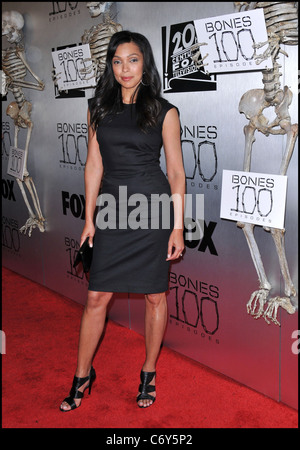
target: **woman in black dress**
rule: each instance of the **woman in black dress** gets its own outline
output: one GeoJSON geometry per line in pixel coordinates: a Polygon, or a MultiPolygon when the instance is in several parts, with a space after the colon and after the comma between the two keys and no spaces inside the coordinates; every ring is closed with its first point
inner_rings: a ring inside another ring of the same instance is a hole
{"type": "Polygon", "coordinates": [[[88,117],[88,152],[85,170],[86,217],[81,239],[81,245],[88,236],[93,250],[93,259],[90,271],[88,296],[81,323],[77,367],[70,395],[62,403],[60,408],[63,412],[79,407],[85,388],[90,390],[95,377],[95,371],[92,365],[93,356],[104,328],[107,306],[114,292],[145,293],[145,335],[146,357],[140,374],[141,382],[137,399],[138,406],[142,408],[152,405],[156,398],[155,388],[156,364],[167,321],[167,307],[168,273],[170,261],[180,257],[184,248],[183,229],[183,217],[185,182],[180,136],[180,123],[177,109],[160,96],[161,84],[150,44],[142,34],[122,31],[113,35],[108,46],[106,68],[97,85],[94,97],[89,100],[88,117]],[[162,144],[166,156],[167,178],[161,170],[159,162],[162,144]],[[95,227],[94,220],[96,205],[100,206],[95,227]],[[172,196],[173,202],[165,201],[172,196]]]}

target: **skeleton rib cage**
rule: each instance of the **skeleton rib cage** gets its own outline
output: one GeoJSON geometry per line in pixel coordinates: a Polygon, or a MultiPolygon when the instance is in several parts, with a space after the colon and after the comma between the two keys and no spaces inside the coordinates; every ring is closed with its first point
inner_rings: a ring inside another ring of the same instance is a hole
{"type": "Polygon", "coordinates": [[[8,89],[12,91],[15,99],[20,109],[25,100],[25,96],[21,88],[15,85],[15,81],[23,81],[26,75],[27,70],[24,64],[21,59],[17,56],[16,52],[19,51],[16,49],[7,49],[3,54],[2,64],[2,68],[8,79],[8,89]]]}
{"type": "Polygon", "coordinates": [[[298,45],[298,2],[235,2],[235,6],[238,11],[242,10],[250,10],[258,8],[263,8],[267,31],[269,36],[273,33],[277,35],[283,44],[292,45],[298,45]]]}
{"type": "Polygon", "coordinates": [[[27,66],[23,53],[23,48],[19,46],[15,48],[9,48],[2,52],[2,68],[7,78],[7,89],[12,92],[19,108],[22,106],[26,99],[22,90],[22,87],[26,87],[31,88],[37,90],[44,90],[44,83],[40,80],[38,76],[34,74],[32,70],[27,66]],[[24,80],[26,75],[28,71],[30,72],[37,82],[37,83],[32,82],[24,80]]]}

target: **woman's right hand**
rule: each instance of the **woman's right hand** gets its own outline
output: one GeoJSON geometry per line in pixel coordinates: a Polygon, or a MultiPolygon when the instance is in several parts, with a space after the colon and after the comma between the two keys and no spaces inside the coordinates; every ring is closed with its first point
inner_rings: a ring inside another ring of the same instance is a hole
{"type": "Polygon", "coordinates": [[[86,223],[85,225],[82,233],[81,236],[80,246],[83,244],[87,237],[89,237],[89,246],[92,247],[93,247],[93,238],[95,234],[95,227],[93,223],[86,223]]]}

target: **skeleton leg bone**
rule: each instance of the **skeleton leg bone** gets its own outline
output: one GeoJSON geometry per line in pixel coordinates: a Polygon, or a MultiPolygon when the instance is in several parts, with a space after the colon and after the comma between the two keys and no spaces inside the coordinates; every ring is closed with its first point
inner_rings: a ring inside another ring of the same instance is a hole
{"type": "Polygon", "coordinates": [[[33,126],[33,123],[30,121],[28,124],[28,129],[25,146],[25,150],[24,167],[24,176],[28,176],[29,174],[27,168],[28,153],[29,145],[30,140],[33,126]]]}
{"type": "Polygon", "coordinates": [[[286,146],[285,153],[283,157],[280,169],[280,173],[281,175],[285,175],[287,171],[294,149],[295,144],[298,136],[298,124],[295,124],[291,125],[290,123],[284,124],[282,120],[280,124],[282,126],[281,127],[285,128],[287,132],[287,141],[286,146]]]}
{"type": "MultiPolygon", "coordinates": [[[[19,186],[30,216],[27,220],[24,226],[20,227],[20,231],[25,233],[29,229],[28,234],[30,238],[33,228],[38,227],[41,232],[44,232],[45,230],[44,224],[45,220],[42,213],[38,196],[32,177],[30,177],[27,168],[27,163],[29,143],[30,141],[33,124],[29,119],[27,123],[28,129],[25,147],[24,177],[23,181],[16,179],[19,186]],[[33,211],[28,200],[24,187],[24,183],[25,184],[31,196],[34,205],[35,213],[33,211]]],[[[19,129],[18,125],[15,128],[15,146],[17,147],[17,140],[19,129]]]]}
{"type": "Polygon", "coordinates": [[[17,178],[16,180],[18,185],[20,189],[26,205],[29,212],[30,218],[34,219],[35,217],[35,216],[28,200],[23,184],[24,182],[17,178]]]}
{"type": "Polygon", "coordinates": [[[271,284],[268,281],[264,268],[258,246],[254,237],[253,228],[254,230],[254,225],[249,223],[244,223],[238,222],[237,224],[243,231],[247,241],[249,247],[253,262],[259,278],[260,283],[259,290],[253,292],[247,304],[247,312],[257,318],[261,317],[264,312],[264,306],[267,300],[268,295],[271,288],[271,284]]]}
{"type": "Polygon", "coordinates": [[[27,176],[24,180],[24,182],[31,196],[34,205],[35,211],[35,213],[33,217],[30,213],[30,215],[29,219],[28,219],[23,227],[21,227],[20,231],[26,233],[27,229],[29,229],[29,233],[28,231],[29,236],[31,236],[32,230],[33,228],[38,227],[41,232],[44,232],[45,230],[44,224],[45,220],[42,214],[39,200],[35,186],[31,176],[27,176]]]}
{"type": "MultiPolygon", "coordinates": [[[[35,216],[32,210],[27,197],[23,184],[23,183],[24,182],[17,178],[16,180],[18,185],[20,189],[24,200],[26,205],[29,212],[30,218],[32,218],[32,220],[35,216]]],[[[15,125],[14,144],[14,145],[17,149],[18,145],[18,135],[20,127],[17,125],[15,125]]]]}
{"type": "Polygon", "coordinates": [[[284,288],[284,292],[287,297],[282,297],[278,296],[269,300],[267,308],[264,314],[264,319],[268,322],[267,318],[269,318],[278,325],[280,325],[277,319],[277,311],[279,306],[283,307],[289,314],[295,313],[296,308],[292,305],[290,297],[298,295],[291,279],[287,262],[284,247],[284,230],[276,229],[274,228],[270,230],[274,241],[279,259],[281,273],[283,277],[285,285],[284,288]]]}
{"type": "Polygon", "coordinates": [[[32,231],[33,228],[38,227],[41,232],[44,232],[45,230],[44,224],[45,220],[42,214],[40,205],[39,200],[35,186],[31,177],[26,176],[23,181],[17,178],[17,183],[20,189],[29,213],[29,217],[26,222],[25,225],[20,228],[20,232],[26,232],[28,228],[28,234],[30,238],[32,231]],[[34,213],[32,208],[27,197],[26,192],[24,188],[24,184],[25,184],[31,196],[36,214],[34,213]]]}
{"type": "MultiPolygon", "coordinates": [[[[284,239],[284,230],[270,228],[271,234],[274,241],[279,260],[281,273],[284,280],[284,292],[286,297],[277,296],[269,300],[264,316],[265,320],[269,323],[268,318],[276,324],[280,325],[277,319],[277,315],[278,307],[280,306],[290,314],[295,313],[296,309],[292,304],[290,297],[296,297],[297,293],[292,281],[289,270],[285,252],[284,239]]],[[[298,125],[296,124],[291,125],[290,120],[282,120],[280,124],[282,128],[286,131],[287,137],[286,149],[281,163],[280,174],[285,175],[293,152],[298,133],[298,125]]],[[[284,111],[280,111],[281,114],[284,111]]]]}
{"type": "MultiPolygon", "coordinates": [[[[271,286],[267,279],[259,249],[254,236],[254,225],[249,223],[244,223],[238,222],[237,224],[243,231],[246,238],[253,262],[260,281],[259,290],[253,292],[247,304],[247,312],[257,318],[261,317],[264,312],[264,306],[267,300],[271,286]]],[[[244,171],[249,171],[251,164],[251,158],[252,146],[255,141],[255,134],[256,128],[251,122],[244,127],[245,141],[244,171]]],[[[254,106],[256,110],[260,102],[259,102],[254,106]]]]}
{"type": "Polygon", "coordinates": [[[18,137],[19,129],[20,127],[16,125],[15,126],[14,141],[14,145],[17,149],[18,145],[18,137]]]}
{"type": "Polygon", "coordinates": [[[244,127],[245,141],[245,145],[244,162],[243,169],[244,171],[248,171],[250,170],[251,162],[252,146],[255,141],[255,136],[254,136],[256,129],[251,123],[244,127]]]}
{"type": "Polygon", "coordinates": [[[30,193],[34,204],[35,210],[37,214],[38,220],[43,222],[45,220],[42,214],[41,208],[39,200],[37,193],[37,191],[32,178],[32,177],[27,176],[24,181],[30,193]]]}

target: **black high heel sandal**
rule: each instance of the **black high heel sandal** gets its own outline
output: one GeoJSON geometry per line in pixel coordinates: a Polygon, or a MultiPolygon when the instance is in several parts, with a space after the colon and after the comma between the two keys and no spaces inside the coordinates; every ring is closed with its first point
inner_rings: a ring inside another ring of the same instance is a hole
{"type": "Polygon", "coordinates": [[[155,385],[149,385],[149,384],[152,380],[156,374],[156,372],[147,372],[141,371],[140,375],[141,383],[139,386],[139,390],[140,394],[137,397],[136,401],[138,402],[141,400],[151,400],[152,404],[148,406],[137,405],[141,408],[145,408],[150,406],[155,402],[156,398],[148,393],[156,391],[155,390],[155,385]]]}
{"type": "Polygon", "coordinates": [[[89,396],[91,392],[92,385],[96,377],[96,373],[93,367],[92,366],[89,375],[86,377],[81,378],[74,376],[72,387],[70,391],[69,397],[65,398],[62,403],[65,402],[70,406],[70,409],[64,409],[60,405],[60,410],[64,412],[70,411],[75,409],[79,407],[80,405],[77,406],[74,400],[75,399],[81,399],[83,398],[85,389],[89,388],[89,396]],[[85,388],[83,392],[79,391],[80,387],[81,387],[88,381],[89,381],[89,385],[85,388]]]}

